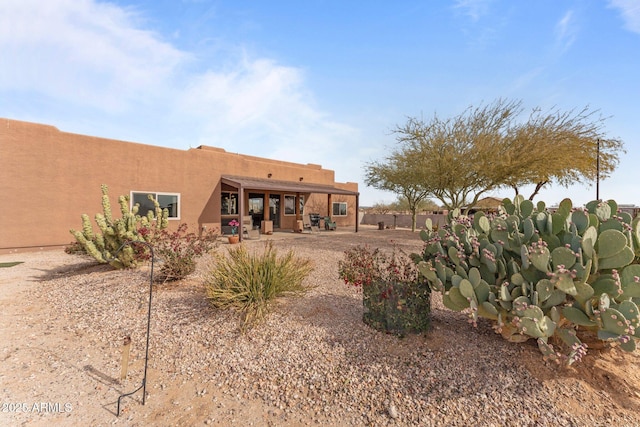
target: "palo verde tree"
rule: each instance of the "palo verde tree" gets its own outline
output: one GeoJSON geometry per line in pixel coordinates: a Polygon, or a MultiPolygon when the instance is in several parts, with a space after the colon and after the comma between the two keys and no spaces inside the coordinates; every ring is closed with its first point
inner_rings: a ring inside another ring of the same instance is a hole
{"type": "MultiPolygon", "coordinates": [[[[608,177],[618,164],[620,152],[624,152],[622,142],[618,139],[607,138],[603,130],[604,119],[585,108],[578,112],[553,110],[544,114],[540,109],[535,109],[526,122],[518,121],[523,114],[522,102],[499,99],[490,104],[468,109],[459,115],[444,120],[435,115],[428,121],[412,118],[394,130],[399,145],[390,162],[366,166],[368,177],[384,166],[393,167],[398,164],[418,170],[404,171],[415,191],[420,191],[424,198],[432,197],[441,202],[444,208],[451,209],[474,205],[484,194],[502,187],[511,187],[518,193],[521,187],[532,184],[535,188],[529,199],[535,197],[542,187],[552,182],[565,186],[580,180],[592,180],[596,173],[597,145],[600,140],[600,178],[608,177]]],[[[401,175],[396,175],[395,179],[403,179],[401,175]]],[[[397,184],[397,188],[403,188],[402,184],[397,184]]],[[[368,179],[367,184],[376,180],[368,179]]]]}
{"type": "Polygon", "coordinates": [[[503,154],[509,157],[510,165],[510,174],[504,183],[514,189],[517,196],[520,192],[520,188],[527,185],[533,185],[533,190],[527,199],[532,200],[546,184],[555,183],[566,187],[577,182],[594,182],[598,173],[601,180],[609,177],[619,163],[619,155],[625,152],[623,142],[616,138],[608,138],[604,131],[605,118],[586,107],[579,111],[561,111],[556,109],[544,114],[539,108],[532,111],[528,121],[515,127],[510,135],[502,141],[501,147],[503,154]],[[595,167],[599,158],[599,168],[595,167]]]}
{"type": "Polygon", "coordinates": [[[413,162],[414,159],[404,155],[403,151],[395,151],[386,158],[384,162],[372,162],[367,164],[365,170],[365,180],[366,184],[375,188],[393,192],[406,200],[408,208],[412,215],[412,231],[415,231],[417,211],[420,205],[427,197],[430,193],[428,189],[424,187],[422,180],[422,172],[413,162]]]}
{"type": "Polygon", "coordinates": [[[473,205],[483,194],[504,184],[500,181],[504,176],[504,161],[498,155],[495,145],[509,130],[510,124],[519,113],[518,102],[505,102],[501,100],[489,105],[468,110],[461,114],[449,119],[441,119],[436,115],[429,121],[410,117],[403,126],[398,126],[394,131],[397,140],[400,144],[399,156],[406,158],[411,165],[418,170],[414,172],[422,189],[430,196],[440,201],[445,209],[453,209],[468,205],[473,205]]]}

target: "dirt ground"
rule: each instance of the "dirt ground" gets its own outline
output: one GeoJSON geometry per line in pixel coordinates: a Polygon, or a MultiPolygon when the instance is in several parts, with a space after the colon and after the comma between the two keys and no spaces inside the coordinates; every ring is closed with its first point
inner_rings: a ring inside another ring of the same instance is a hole
{"type": "MultiPolygon", "coordinates": [[[[0,305],[2,312],[0,319],[0,426],[73,426],[138,425],[179,426],[202,425],[268,425],[273,409],[258,400],[238,399],[215,387],[202,388],[208,381],[199,374],[186,379],[172,379],[150,366],[147,371],[146,400],[142,405],[143,354],[132,355],[127,379],[120,381],[121,360],[120,351],[107,355],[97,344],[98,339],[69,330],[67,316],[55,314],[37,289],[64,275],[97,274],[111,274],[110,268],[72,257],[59,250],[13,255],[0,255],[0,262],[20,260],[21,264],[0,270],[0,305]],[[119,397],[121,401],[121,414],[117,414],[119,397]],[[130,397],[119,396],[136,391],[130,397]]],[[[155,349],[155,357],[163,350],[155,349]]]]}
{"type": "MultiPolygon", "coordinates": [[[[116,416],[119,395],[133,391],[141,386],[143,359],[140,354],[135,355],[130,370],[133,374],[123,381],[119,381],[120,360],[118,346],[107,352],[99,344],[102,338],[89,332],[81,334],[69,326],[70,318],[63,312],[56,312],[41,290],[63,277],[94,274],[96,285],[110,286],[108,281],[119,279],[102,266],[76,259],[58,250],[5,255],[0,255],[0,262],[21,261],[19,265],[0,270],[0,426],[93,425],[256,425],[341,425],[339,421],[313,416],[294,416],[283,421],[281,409],[268,405],[262,400],[236,394],[210,383],[203,372],[183,377],[149,368],[146,403],[142,405],[142,391],[123,399],[122,414],[116,416]]],[[[629,354],[616,349],[599,350],[592,348],[582,362],[570,368],[558,369],[555,365],[544,363],[538,351],[527,343],[519,350],[520,366],[552,392],[556,398],[553,405],[580,419],[588,419],[587,414],[598,414],[593,425],[607,425],[607,413],[622,414],[627,421],[623,425],[640,425],[640,375],[638,354],[629,354]]],[[[462,331],[463,346],[473,346],[478,333],[497,339],[487,325],[480,325],[480,331],[472,329],[454,317],[435,318],[428,346],[434,353],[450,345],[452,331],[462,331]]],[[[322,246],[340,251],[346,246],[322,239],[321,244],[310,242],[317,249],[322,246]]],[[[196,285],[194,281],[164,292],[185,293],[192,292],[196,285]]],[[[420,345],[420,340],[408,341],[405,351],[413,344],[420,345]]],[[[463,351],[457,356],[464,359],[468,354],[463,351]]],[[[304,244],[301,240],[292,244],[304,244]]]]}

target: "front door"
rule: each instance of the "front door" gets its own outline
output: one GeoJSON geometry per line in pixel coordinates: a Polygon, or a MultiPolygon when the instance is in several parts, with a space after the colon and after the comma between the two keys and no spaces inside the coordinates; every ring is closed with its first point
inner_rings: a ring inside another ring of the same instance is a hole
{"type": "Polygon", "coordinates": [[[270,218],[273,222],[273,228],[275,229],[280,228],[280,216],[281,196],[277,194],[269,194],[269,205],[270,213],[269,211],[270,218]]]}

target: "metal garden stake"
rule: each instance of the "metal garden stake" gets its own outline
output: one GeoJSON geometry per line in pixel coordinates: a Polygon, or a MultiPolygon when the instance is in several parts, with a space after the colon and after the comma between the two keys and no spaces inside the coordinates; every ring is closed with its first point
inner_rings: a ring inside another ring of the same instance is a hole
{"type": "MultiPolygon", "coordinates": [[[[146,401],[146,385],[149,350],[150,328],[151,308],[152,298],[153,280],[154,262],[155,260],[153,248],[149,243],[140,241],[136,242],[127,241],[121,245],[121,247],[115,252],[116,256],[126,245],[139,244],[146,246],[151,251],[151,268],[150,275],[149,298],[148,306],[147,329],[146,346],[144,370],[144,374],[141,386],[129,393],[123,394],[119,396],[117,404],[117,416],[120,416],[121,398],[132,395],[142,389],[143,393],[142,404],[145,405],[146,401]]],[[[124,363],[125,352],[123,350],[123,363],[122,372],[126,377],[126,370],[124,363]]],[[[127,353],[127,366],[128,364],[128,350],[127,353]]]]}

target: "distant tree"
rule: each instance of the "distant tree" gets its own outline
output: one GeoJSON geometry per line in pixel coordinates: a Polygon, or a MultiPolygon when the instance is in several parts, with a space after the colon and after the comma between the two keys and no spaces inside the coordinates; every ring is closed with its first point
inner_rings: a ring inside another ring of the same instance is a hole
{"type": "Polygon", "coordinates": [[[517,193],[523,185],[533,184],[535,188],[529,199],[534,197],[543,186],[551,182],[566,186],[580,179],[592,179],[595,175],[597,141],[600,140],[601,177],[606,177],[616,168],[620,151],[624,153],[622,141],[606,137],[602,130],[604,119],[598,118],[586,108],[577,113],[554,111],[543,113],[537,108],[525,123],[516,122],[523,112],[521,101],[507,101],[500,99],[488,105],[468,109],[455,117],[444,120],[435,116],[428,122],[410,117],[405,124],[394,129],[400,146],[386,163],[367,166],[367,183],[375,181],[370,176],[386,166],[395,171],[402,164],[403,174],[393,175],[396,180],[406,179],[413,191],[420,194],[422,201],[430,196],[441,202],[444,208],[451,209],[472,206],[487,192],[503,187],[512,187],[517,193]]]}
{"type": "MultiPolygon", "coordinates": [[[[410,205],[407,199],[403,196],[399,195],[396,200],[389,205],[390,209],[396,211],[400,212],[411,211],[410,205]]],[[[440,209],[438,205],[430,199],[424,199],[416,204],[416,211],[419,212],[439,210],[440,209]]]]}
{"type": "Polygon", "coordinates": [[[381,214],[386,214],[390,212],[391,211],[391,207],[390,205],[383,202],[377,202],[371,208],[374,213],[381,214]]]}
{"type": "Polygon", "coordinates": [[[434,201],[430,199],[428,199],[422,202],[419,207],[419,211],[424,212],[440,211],[442,208],[434,201]]]}
{"type": "Polygon", "coordinates": [[[416,216],[419,203],[426,199],[429,194],[429,189],[424,187],[422,180],[423,171],[416,167],[411,158],[406,157],[403,151],[397,149],[387,157],[384,162],[374,162],[368,163],[365,167],[365,181],[367,185],[383,190],[390,191],[403,197],[407,202],[408,208],[412,215],[412,231],[416,230],[416,216]]]}

